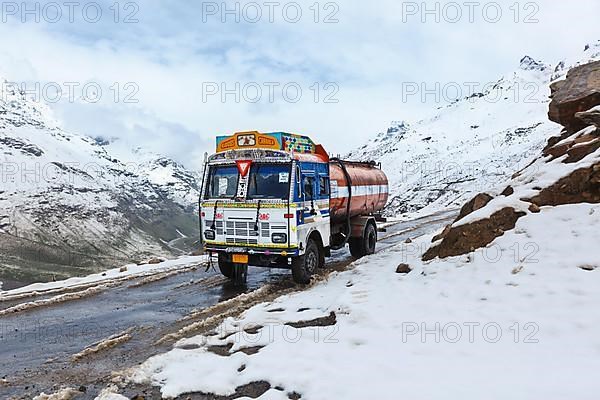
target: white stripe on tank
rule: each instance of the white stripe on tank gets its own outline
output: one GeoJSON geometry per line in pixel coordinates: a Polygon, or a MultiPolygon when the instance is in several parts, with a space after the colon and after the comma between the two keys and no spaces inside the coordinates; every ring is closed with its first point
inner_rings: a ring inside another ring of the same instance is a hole
{"type": "MultiPolygon", "coordinates": [[[[388,185],[367,185],[363,186],[352,186],[352,195],[353,197],[373,195],[386,194],[388,193],[388,185]]],[[[331,196],[332,199],[347,198],[349,194],[348,187],[346,186],[339,186],[337,187],[332,187],[332,191],[331,196]]]]}

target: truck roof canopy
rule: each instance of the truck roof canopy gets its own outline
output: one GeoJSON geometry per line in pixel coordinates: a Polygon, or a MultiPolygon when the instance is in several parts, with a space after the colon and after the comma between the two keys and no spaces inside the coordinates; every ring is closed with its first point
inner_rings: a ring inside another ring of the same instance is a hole
{"type": "Polygon", "coordinates": [[[295,154],[303,158],[301,155],[312,155],[317,157],[309,157],[326,163],[329,159],[328,155],[321,145],[314,143],[310,138],[306,136],[283,132],[261,133],[257,131],[249,131],[247,132],[239,132],[229,136],[218,136],[216,140],[217,147],[216,152],[219,153],[235,150],[258,149],[273,150],[277,150],[295,154]]]}

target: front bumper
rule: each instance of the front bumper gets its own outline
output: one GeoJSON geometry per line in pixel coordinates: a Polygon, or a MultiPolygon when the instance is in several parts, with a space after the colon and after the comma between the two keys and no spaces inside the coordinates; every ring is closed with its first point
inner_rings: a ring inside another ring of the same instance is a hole
{"type": "Polygon", "coordinates": [[[204,246],[204,250],[207,252],[212,252],[232,254],[235,253],[242,254],[271,256],[290,257],[299,256],[299,249],[296,247],[290,247],[287,245],[271,245],[267,246],[261,245],[248,245],[236,246],[231,244],[205,241],[204,246]]]}

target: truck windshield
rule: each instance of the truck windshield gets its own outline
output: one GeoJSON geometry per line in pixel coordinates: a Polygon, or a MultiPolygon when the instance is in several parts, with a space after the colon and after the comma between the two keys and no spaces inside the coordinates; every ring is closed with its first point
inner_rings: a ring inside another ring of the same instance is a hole
{"type": "Polygon", "coordinates": [[[290,184],[290,178],[291,164],[255,164],[251,167],[247,198],[250,199],[278,199],[285,200],[289,198],[290,184]]]}
{"type": "Polygon", "coordinates": [[[238,183],[238,170],[236,166],[224,166],[222,167],[211,167],[207,192],[208,198],[216,199],[217,198],[232,198],[236,195],[238,183]]]}

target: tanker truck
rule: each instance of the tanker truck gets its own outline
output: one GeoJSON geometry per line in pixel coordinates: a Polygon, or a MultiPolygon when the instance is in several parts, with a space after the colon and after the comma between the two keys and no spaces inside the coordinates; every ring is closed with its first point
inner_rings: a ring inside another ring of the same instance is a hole
{"type": "Polygon", "coordinates": [[[252,131],[217,137],[216,153],[206,158],[199,205],[201,241],[205,252],[217,258],[221,273],[239,285],[245,284],[249,265],[263,267],[291,269],[294,282],[307,285],[318,268],[324,267],[326,257],[331,256],[331,251],[341,249],[348,244],[353,257],[358,258],[374,253],[377,241],[376,217],[388,201],[388,179],[375,163],[352,162],[330,157],[321,145],[315,143],[307,136],[281,132],[263,133],[252,131]]]}

